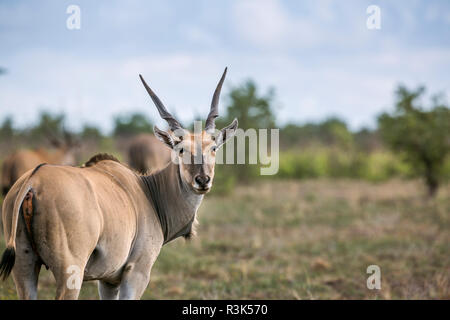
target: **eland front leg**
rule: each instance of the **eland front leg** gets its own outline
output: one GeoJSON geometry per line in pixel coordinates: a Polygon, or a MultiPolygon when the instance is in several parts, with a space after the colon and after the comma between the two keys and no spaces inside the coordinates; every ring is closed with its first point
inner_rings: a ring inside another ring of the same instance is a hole
{"type": "Polygon", "coordinates": [[[133,263],[129,263],[125,266],[120,286],[119,297],[120,300],[136,300],[140,299],[149,283],[150,279],[150,268],[146,268],[140,265],[133,263]]]}
{"type": "Polygon", "coordinates": [[[116,300],[119,298],[119,294],[120,286],[117,284],[111,284],[107,282],[103,281],[99,281],[98,283],[98,287],[99,295],[101,300],[116,300]]]}

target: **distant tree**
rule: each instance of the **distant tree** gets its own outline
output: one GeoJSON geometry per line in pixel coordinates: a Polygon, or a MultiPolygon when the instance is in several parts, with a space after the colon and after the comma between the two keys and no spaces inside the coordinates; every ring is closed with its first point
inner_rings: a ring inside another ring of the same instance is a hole
{"type": "Polygon", "coordinates": [[[423,177],[428,188],[429,195],[434,196],[437,190],[442,177],[442,171],[446,157],[449,153],[450,147],[450,111],[447,105],[437,96],[432,99],[431,106],[427,111],[419,104],[418,100],[426,90],[423,86],[411,91],[401,85],[396,92],[396,101],[395,110],[391,114],[385,113],[379,116],[378,121],[381,135],[386,144],[396,151],[401,152],[406,156],[406,160],[412,165],[418,175],[423,177]]]}
{"type": "Polygon", "coordinates": [[[345,122],[337,118],[332,117],[326,120],[320,124],[319,129],[319,133],[321,137],[325,144],[332,145],[337,145],[342,147],[347,148],[351,146],[353,142],[353,138],[352,134],[349,130],[345,122]]]}
{"type": "Polygon", "coordinates": [[[7,70],[5,68],[1,67],[0,68],[0,75],[8,73],[7,72],[7,70]]]}
{"type": "Polygon", "coordinates": [[[229,103],[226,109],[226,116],[217,120],[217,123],[223,126],[228,125],[236,117],[239,121],[239,127],[245,130],[249,128],[274,128],[275,124],[275,116],[272,109],[275,93],[273,89],[271,89],[264,95],[260,95],[258,91],[257,86],[254,81],[248,79],[248,81],[239,86],[232,88],[228,96],[229,103]]]}
{"type": "MultiPolygon", "coordinates": [[[[235,117],[239,122],[239,128],[246,130],[252,128],[256,129],[265,128],[269,129],[275,127],[275,116],[272,109],[275,95],[274,90],[270,89],[264,94],[260,94],[254,81],[248,80],[242,84],[231,89],[227,97],[228,103],[223,116],[218,118],[216,122],[216,127],[220,129],[231,123],[235,117]]],[[[220,182],[226,184],[230,181],[238,180],[242,182],[248,182],[259,173],[258,166],[247,164],[241,165],[226,165],[219,170],[223,175],[224,179],[220,182]]],[[[237,159],[237,144],[235,144],[235,162],[237,159]]],[[[249,151],[247,147],[245,158],[249,160],[249,151]]]]}
{"type": "Polygon", "coordinates": [[[114,118],[114,128],[113,132],[114,136],[131,136],[136,134],[145,132],[149,133],[153,132],[153,125],[151,121],[143,114],[139,113],[134,113],[130,115],[121,115],[114,118]]]}
{"type": "Polygon", "coordinates": [[[29,137],[32,143],[36,143],[49,142],[56,145],[56,144],[60,143],[64,136],[65,131],[64,128],[64,123],[65,115],[61,113],[62,114],[53,114],[47,111],[42,111],[40,114],[39,119],[36,125],[30,129],[29,133],[29,137]]]}
{"type": "Polygon", "coordinates": [[[85,124],[81,132],[81,137],[84,139],[92,140],[96,140],[96,141],[100,140],[103,136],[99,129],[96,127],[92,125],[89,125],[85,124]]]}
{"type": "Polygon", "coordinates": [[[343,120],[333,117],[332,117],[318,123],[309,123],[302,125],[298,125],[294,123],[290,123],[283,127],[280,134],[282,143],[284,148],[296,147],[317,144],[329,146],[337,146],[341,148],[349,148],[353,143],[354,137],[343,120]]]}
{"type": "Polygon", "coordinates": [[[5,141],[10,141],[10,140],[14,135],[15,131],[13,127],[13,121],[11,117],[9,116],[5,118],[1,126],[0,127],[0,140],[5,141]]]}
{"type": "Polygon", "coordinates": [[[372,130],[367,128],[363,128],[355,132],[353,136],[354,136],[355,144],[359,150],[370,153],[371,152],[381,147],[381,143],[378,130],[372,130]]]}

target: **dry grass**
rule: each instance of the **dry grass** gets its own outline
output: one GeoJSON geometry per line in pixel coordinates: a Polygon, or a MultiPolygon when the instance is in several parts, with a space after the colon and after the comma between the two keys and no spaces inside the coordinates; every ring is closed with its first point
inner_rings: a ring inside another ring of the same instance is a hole
{"type": "MultiPolygon", "coordinates": [[[[153,269],[151,282],[143,296],[147,299],[450,299],[450,186],[443,187],[435,200],[426,200],[420,182],[393,181],[380,184],[340,180],[342,181],[266,182],[239,188],[229,197],[208,196],[200,209],[198,237],[188,243],[180,239],[165,246],[153,269]],[[372,264],[380,265],[382,276],[382,290],[366,289],[366,267],[372,264]]],[[[52,275],[46,271],[41,275],[39,298],[52,298],[55,292],[52,275]]],[[[17,298],[12,280],[0,284],[0,299],[17,298]]],[[[84,283],[81,295],[83,299],[98,299],[95,283],[84,283]]]]}

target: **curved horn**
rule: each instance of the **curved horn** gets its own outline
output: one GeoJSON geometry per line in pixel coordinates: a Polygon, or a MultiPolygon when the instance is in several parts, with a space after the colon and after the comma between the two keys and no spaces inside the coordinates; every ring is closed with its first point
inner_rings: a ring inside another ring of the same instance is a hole
{"type": "Polygon", "coordinates": [[[161,101],[157,96],[147,84],[142,76],[143,75],[138,74],[145,88],[156,106],[161,117],[168,122],[170,129],[170,130],[174,131],[178,129],[182,128],[181,124],[169,113],[161,101]]]}
{"type": "Polygon", "coordinates": [[[218,105],[222,86],[227,72],[227,68],[225,68],[224,72],[215,90],[211,104],[211,108],[206,121],[205,127],[205,131],[215,130],[215,118],[218,117],[218,105]]]}

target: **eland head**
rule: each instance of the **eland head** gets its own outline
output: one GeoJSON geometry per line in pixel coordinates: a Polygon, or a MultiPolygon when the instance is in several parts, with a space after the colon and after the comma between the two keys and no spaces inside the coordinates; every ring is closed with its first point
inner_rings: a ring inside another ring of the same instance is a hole
{"type": "Polygon", "coordinates": [[[215,125],[215,118],[219,116],[218,107],[221,89],[228,69],[226,68],[216,88],[213,96],[209,113],[206,120],[204,130],[196,130],[192,133],[185,129],[167,110],[161,101],[147,84],[141,74],[140,79],[157,108],[160,115],[169,124],[169,131],[163,131],[154,125],[154,134],[159,139],[168,147],[172,150],[172,161],[178,163],[180,168],[180,176],[188,186],[189,185],[196,194],[205,194],[211,189],[214,173],[216,151],[229,139],[234,135],[238,126],[238,120],[234,119],[231,124],[220,130],[216,130],[215,125]]]}

